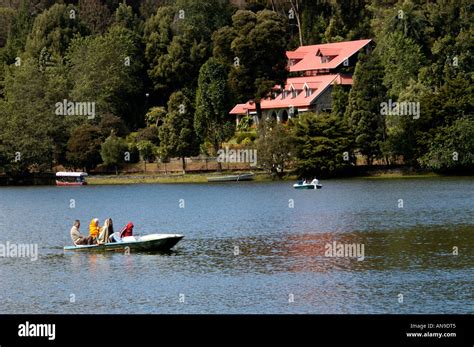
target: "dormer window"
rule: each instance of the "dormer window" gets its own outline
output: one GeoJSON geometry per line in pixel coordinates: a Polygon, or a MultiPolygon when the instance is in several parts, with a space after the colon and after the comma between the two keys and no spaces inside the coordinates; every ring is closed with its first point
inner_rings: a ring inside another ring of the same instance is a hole
{"type": "Polygon", "coordinates": [[[286,98],[287,94],[287,92],[288,91],[284,90],[282,92],[282,100],[286,98]]]}
{"type": "Polygon", "coordinates": [[[310,89],[308,86],[306,86],[304,87],[305,93],[305,97],[310,97],[312,93],[311,87],[310,89]]]}
{"type": "Polygon", "coordinates": [[[292,98],[296,98],[298,94],[296,90],[297,89],[292,88],[291,92],[292,96],[292,98]]]}

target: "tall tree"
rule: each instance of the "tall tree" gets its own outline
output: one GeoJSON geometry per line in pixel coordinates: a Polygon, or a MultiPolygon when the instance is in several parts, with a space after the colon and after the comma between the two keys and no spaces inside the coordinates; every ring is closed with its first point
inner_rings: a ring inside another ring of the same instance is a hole
{"type": "Polygon", "coordinates": [[[138,17],[134,12],[131,6],[128,5],[124,2],[120,3],[115,12],[115,25],[117,25],[132,31],[138,31],[140,25],[138,17]]]}
{"type": "Polygon", "coordinates": [[[134,34],[127,29],[115,25],[106,35],[75,39],[71,44],[68,54],[68,59],[70,66],[69,77],[73,84],[71,96],[75,101],[96,102],[96,112],[100,115],[111,113],[124,119],[128,125],[135,126],[139,124],[141,115],[136,113],[132,108],[138,100],[144,100],[141,73],[143,66],[134,34]]]}
{"type": "Polygon", "coordinates": [[[103,5],[100,0],[79,0],[78,5],[78,15],[91,34],[101,34],[105,33],[112,19],[112,15],[109,10],[107,6],[103,5]]]}
{"type": "Polygon", "coordinates": [[[128,150],[128,146],[126,142],[123,138],[118,137],[113,133],[102,143],[100,153],[103,163],[107,166],[115,169],[116,174],[118,174],[118,168],[124,164],[126,156],[128,150]]]}
{"type": "MultiPolygon", "coordinates": [[[[234,123],[229,117],[228,112],[230,107],[229,100],[229,93],[227,85],[227,66],[214,58],[210,58],[200,69],[198,88],[196,98],[196,111],[194,121],[194,126],[198,135],[200,136],[201,140],[207,140],[211,143],[216,154],[220,148],[223,141],[231,137],[234,131],[234,123]]],[[[219,168],[219,172],[221,169],[221,164],[218,162],[219,168]]]]}
{"type": "Polygon", "coordinates": [[[67,144],[67,155],[66,155],[69,165],[77,169],[82,169],[88,171],[96,167],[101,161],[101,155],[102,135],[99,127],[86,123],[75,128],[67,144]]]}
{"type": "Polygon", "coordinates": [[[35,171],[49,171],[53,164],[61,161],[64,155],[70,120],[64,117],[55,114],[55,103],[63,99],[67,94],[67,82],[65,78],[65,72],[62,66],[51,67],[46,70],[41,70],[38,62],[31,59],[25,59],[20,66],[13,65],[8,68],[5,79],[5,101],[0,104],[3,109],[0,113],[2,126],[0,135],[8,162],[7,171],[11,173],[25,174],[35,171]]]}
{"type": "Polygon", "coordinates": [[[198,138],[195,132],[193,123],[194,113],[194,109],[190,100],[180,91],[172,94],[168,103],[168,113],[159,131],[160,145],[160,151],[163,159],[174,157],[178,157],[182,159],[182,163],[183,173],[186,173],[186,166],[185,157],[199,154],[199,145],[198,138]]]}
{"type": "Polygon", "coordinates": [[[230,21],[231,9],[227,1],[218,0],[204,1],[178,0],[174,6],[160,7],[155,15],[145,22],[144,38],[146,43],[146,58],[150,65],[149,76],[153,83],[155,90],[162,96],[160,102],[164,103],[173,91],[188,89],[187,94],[194,97],[200,67],[211,56],[211,36],[213,32],[230,21]]]}
{"type": "MultiPolygon", "coordinates": [[[[262,116],[260,103],[261,99],[267,96],[272,87],[283,84],[287,75],[286,64],[287,66],[286,49],[288,41],[287,30],[287,18],[274,12],[266,10],[256,13],[240,10],[232,18],[233,24],[232,29],[224,28],[217,34],[215,42],[228,35],[236,35],[231,42],[231,50],[234,55],[228,63],[232,68],[229,73],[229,84],[239,101],[245,101],[250,99],[255,101],[258,117],[262,116]],[[223,31],[227,35],[222,35],[223,31]]],[[[227,58],[218,56],[219,60],[227,58]]],[[[230,41],[228,37],[224,41],[230,41]]],[[[226,49],[220,52],[228,52],[226,49]]]]}
{"type": "Polygon", "coordinates": [[[298,30],[298,35],[300,47],[304,45],[303,34],[301,20],[300,1],[296,0],[290,0],[291,8],[291,14],[295,19],[297,24],[298,30]]]}
{"type": "Polygon", "coordinates": [[[8,64],[13,63],[18,56],[19,58],[24,49],[26,44],[27,38],[31,28],[33,22],[33,18],[30,12],[30,5],[28,0],[22,0],[11,25],[9,29],[8,37],[5,48],[4,52],[4,56],[3,60],[8,64]]]}
{"type": "Polygon", "coordinates": [[[457,120],[450,126],[439,128],[434,137],[429,143],[425,154],[420,157],[419,161],[422,166],[433,170],[445,172],[459,172],[472,173],[474,166],[474,117],[471,115],[457,120]]]}
{"type": "Polygon", "coordinates": [[[375,53],[370,55],[359,55],[360,59],[356,65],[354,77],[354,84],[349,94],[349,100],[347,109],[345,115],[345,119],[351,130],[355,141],[355,145],[362,155],[366,156],[369,165],[372,163],[373,159],[382,157],[382,144],[385,140],[386,136],[385,123],[385,117],[381,114],[380,105],[386,98],[386,91],[382,80],[384,76],[382,66],[378,57],[375,53]]]}
{"type": "Polygon", "coordinates": [[[331,99],[332,97],[332,109],[331,113],[341,118],[341,119],[345,117],[344,116],[347,106],[349,94],[346,88],[343,86],[339,84],[335,84],[334,86],[333,84],[331,99]]]}
{"type": "Polygon", "coordinates": [[[274,177],[282,178],[288,165],[292,163],[294,156],[294,141],[290,129],[285,125],[277,122],[271,118],[267,118],[260,124],[257,144],[258,162],[259,166],[267,171],[274,177]]]}
{"type": "Polygon", "coordinates": [[[402,90],[406,88],[411,79],[415,80],[424,60],[423,55],[419,46],[409,38],[404,37],[402,33],[397,32],[386,35],[377,47],[375,53],[379,55],[384,68],[383,81],[390,97],[397,98],[402,90]]]}
{"type": "Polygon", "coordinates": [[[73,5],[55,4],[50,8],[39,14],[34,21],[33,26],[26,42],[26,53],[31,57],[38,58],[42,49],[46,49],[53,57],[63,57],[70,43],[75,36],[80,35],[84,36],[88,31],[80,19],[77,10],[73,5]]]}
{"type": "Polygon", "coordinates": [[[0,7],[0,48],[2,48],[6,45],[7,41],[12,25],[15,20],[16,12],[13,8],[8,8],[0,7]]]}
{"type": "Polygon", "coordinates": [[[326,177],[335,176],[346,172],[354,163],[354,157],[352,153],[352,146],[348,130],[343,120],[336,115],[324,114],[305,113],[298,118],[294,127],[294,133],[296,144],[296,149],[295,154],[297,159],[296,164],[296,172],[302,177],[313,177],[317,176],[326,177]]]}

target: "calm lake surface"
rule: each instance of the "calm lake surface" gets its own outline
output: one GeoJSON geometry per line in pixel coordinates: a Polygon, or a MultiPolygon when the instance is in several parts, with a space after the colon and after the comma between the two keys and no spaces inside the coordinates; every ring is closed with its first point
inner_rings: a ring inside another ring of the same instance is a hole
{"type": "Polygon", "coordinates": [[[323,190],[294,191],[290,182],[259,183],[101,186],[73,187],[0,187],[0,243],[38,244],[39,259],[0,257],[0,313],[340,313],[474,313],[474,178],[452,178],[394,179],[356,179],[323,181],[323,190]],[[169,254],[90,254],[64,253],[62,247],[71,244],[69,230],[74,219],[82,220],[81,232],[86,235],[90,219],[97,216],[102,223],[110,215],[117,230],[129,221],[135,222],[135,233],[180,233],[186,236],[169,254]],[[339,243],[364,245],[364,259],[325,256],[326,244],[339,243]],[[72,198],[76,208],[70,208],[72,198]]]}

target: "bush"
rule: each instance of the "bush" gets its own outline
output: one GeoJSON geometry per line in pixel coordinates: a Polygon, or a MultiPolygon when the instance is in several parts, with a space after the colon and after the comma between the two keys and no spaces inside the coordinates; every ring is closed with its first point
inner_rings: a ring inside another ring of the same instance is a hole
{"type": "Polygon", "coordinates": [[[250,137],[247,137],[240,143],[245,146],[250,146],[254,142],[250,137]]]}
{"type": "Polygon", "coordinates": [[[102,137],[100,129],[96,126],[87,124],[83,124],[74,129],[71,136],[68,141],[67,146],[67,152],[66,157],[69,164],[75,168],[84,168],[88,170],[95,168],[101,161],[101,157],[100,153],[102,141],[101,138],[102,137]]]}
{"type": "Polygon", "coordinates": [[[129,130],[121,118],[116,116],[109,113],[107,113],[102,116],[100,121],[99,126],[101,132],[104,137],[108,137],[113,132],[117,137],[123,137],[129,134],[129,130]]]}
{"type": "Polygon", "coordinates": [[[248,132],[250,129],[253,123],[253,119],[252,117],[247,115],[242,118],[237,127],[237,131],[242,132],[248,132]]]}
{"type": "Polygon", "coordinates": [[[237,144],[241,144],[242,142],[243,141],[248,138],[249,140],[253,142],[257,137],[256,133],[254,132],[240,132],[235,135],[237,144]]]}
{"type": "Polygon", "coordinates": [[[129,162],[130,157],[130,153],[128,151],[128,145],[124,139],[116,136],[112,133],[105,141],[102,145],[100,153],[103,161],[106,166],[115,168],[116,173],[118,173],[118,168],[122,166],[124,163],[129,162]]]}
{"type": "Polygon", "coordinates": [[[135,138],[136,142],[147,141],[149,141],[156,146],[159,146],[160,142],[158,132],[158,128],[155,124],[151,126],[141,129],[139,129],[137,133],[135,138]]]}

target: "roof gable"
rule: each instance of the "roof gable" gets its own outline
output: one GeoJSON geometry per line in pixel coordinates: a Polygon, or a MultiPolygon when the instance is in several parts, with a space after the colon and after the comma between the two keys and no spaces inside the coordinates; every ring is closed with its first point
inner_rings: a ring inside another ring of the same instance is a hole
{"type": "Polygon", "coordinates": [[[292,72],[323,69],[333,69],[337,67],[372,41],[373,40],[368,39],[366,40],[362,40],[342,42],[306,46],[302,46],[292,52],[287,52],[287,56],[293,58],[298,57],[300,60],[294,65],[289,67],[291,73],[292,72]],[[322,59],[322,57],[331,57],[331,59],[322,59]]]}

